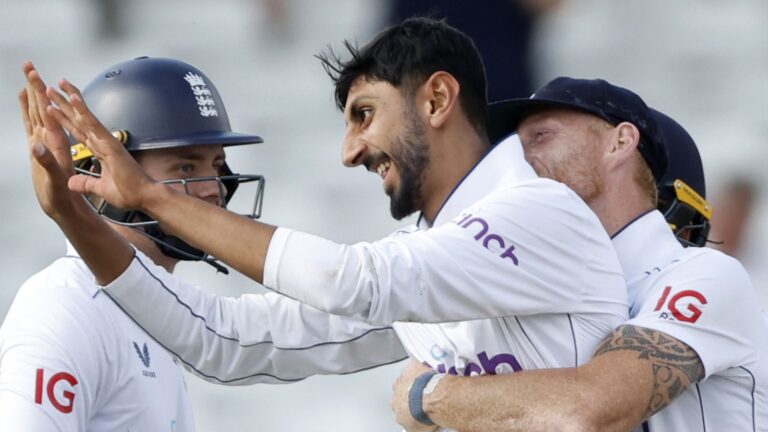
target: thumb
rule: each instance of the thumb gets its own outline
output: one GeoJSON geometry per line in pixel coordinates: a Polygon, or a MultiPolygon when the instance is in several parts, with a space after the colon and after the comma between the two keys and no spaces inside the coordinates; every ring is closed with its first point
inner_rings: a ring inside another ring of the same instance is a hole
{"type": "Polygon", "coordinates": [[[77,174],[70,177],[68,181],[68,186],[70,190],[76,192],[84,194],[89,194],[94,193],[94,188],[96,179],[90,176],[82,174],[77,174]]]}

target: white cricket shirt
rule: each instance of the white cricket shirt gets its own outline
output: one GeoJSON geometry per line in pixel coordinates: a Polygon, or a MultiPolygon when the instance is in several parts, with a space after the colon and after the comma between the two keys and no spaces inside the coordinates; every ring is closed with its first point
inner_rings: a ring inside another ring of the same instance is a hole
{"type": "Polygon", "coordinates": [[[614,236],[613,242],[628,278],[631,307],[629,324],[661,331],[685,343],[695,350],[705,367],[705,378],[692,386],[669,405],[635,430],[646,432],[737,432],[768,431],[768,328],[761,311],[756,293],[745,270],[737,260],[710,248],[682,247],[670,230],[662,214],[656,210],[642,216],[614,236]]]}
{"type": "Polygon", "coordinates": [[[265,286],[331,313],[350,315],[375,324],[397,322],[394,326],[410,356],[440,371],[466,375],[573,366],[589,360],[598,342],[625,320],[628,308],[624,276],[610,240],[594,212],[573,192],[561,183],[538,177],[524,159],[520,143],[515,134],[495,146],[459,185],[440,211],[432,228],[422,221],[418,230],[400,231],[382,241],[345,246],[292,230],[278,229],[270,246],[265,273],[265,286]]]}
{"type": "Polygon", "coordinates": [[[433,228],[422,221],[419,227],[400,231],[381,241],[347,246],[287,229],[278,229],[270,244],[265,271],[265,285],[311,306],[277,295],[246,295],[236,299],[217,297],[181,281],[137,255],[127,270],[104,289],[123,309],[194,372],[211,381],[231,384],[291,382],[317,373],[347,373],[401,360],[405,352],[438,370],[459,374],[499,373],[538,368],[575,366],[589,360],[598,342],[627,318],[628,306],[624,276],[611,242],[597,218],[579,197],[560,182],[538,178],[524,159],[518,138],[514,136],[496,145],[456,188],[439,213],[433,228]]]}
{"type": "Polygon", "coordinates": [[[0,329],[0,431],[194,431],[194,423],[181,369],[170,356],[111,301],[96,285],[92,274],[68,244],[68,253],[26,281],[19,291],[0,329]]]}

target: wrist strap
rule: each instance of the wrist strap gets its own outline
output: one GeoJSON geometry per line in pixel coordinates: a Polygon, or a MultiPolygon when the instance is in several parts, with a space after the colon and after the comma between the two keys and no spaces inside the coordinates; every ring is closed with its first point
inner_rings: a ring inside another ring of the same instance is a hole
{"type": "Polygon", "coordinates": [[[409,409],[412,417],[423,424],[432,426],[436,424],[427,415],[423,408],[423,395],[433,392],[438,382],[445,374],[438,374],[434,371],[427,371],[416,378],[412,384],[409,393],[409,409]]]}

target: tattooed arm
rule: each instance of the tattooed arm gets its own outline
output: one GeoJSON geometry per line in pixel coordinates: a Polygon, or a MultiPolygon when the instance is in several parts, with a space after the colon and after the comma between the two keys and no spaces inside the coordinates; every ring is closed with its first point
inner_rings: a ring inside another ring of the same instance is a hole
{"type": "Polygon", "coordinates": [[[642,419],[648,418],[668,405],[692,384],[704,378],[705,373],[703,365],[696,352],[684,343],[660,331],[631,325],[626,325],[620,327],[602,342],[594,355],[595,359],[604,356],[609,356],[613,353],[628,352],[636,354],[635,362],[644,363],[651,366],[653,387],[642,419]]]}
{"type": "MultiPolygon", "coordinates": [[[[704,369],[696,353],[685,344],[661,332],[641,327],[626,325],[617,329],[603,341],[589,364],[574,368],[527,371],[507,375],[470,378],[447,376],[440,380],[434,391],[423,397],[423,409],[437,425],[467,432],[474,431],[628,431],[670,403],[690,385],[704,377],[704,369]]],[[[407,411],[408,389],[414,377],[420,372],[419,365],[411,365],[395,385],[392,405],[401,424],[408,430],[420,430],[407,411]]]]}

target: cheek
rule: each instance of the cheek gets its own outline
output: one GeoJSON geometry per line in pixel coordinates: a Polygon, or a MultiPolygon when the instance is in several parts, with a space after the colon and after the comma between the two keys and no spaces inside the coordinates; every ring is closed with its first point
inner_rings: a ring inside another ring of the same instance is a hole
{"type": "Polygon", "coordinates": [[[525,152],[525,159],[533,168],[536,173],[541,177],[553,177],[553,156],[552,152],[547,150],[545,146],[537,146],[534,148],[528,148],[525,152]]]}

